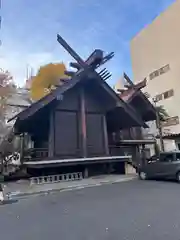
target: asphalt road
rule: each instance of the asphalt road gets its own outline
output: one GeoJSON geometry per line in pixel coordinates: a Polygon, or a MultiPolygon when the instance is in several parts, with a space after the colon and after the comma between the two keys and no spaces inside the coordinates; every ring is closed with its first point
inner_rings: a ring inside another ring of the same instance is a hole
{"type": "Polygon", "coordinates": [[[169,240],[180,240],[180,184],[170,182],[140,181],[136,180],[127,182],[116,184],[58,193],[45,196],[38,196],[30,197],[24,200],[20,200],[16,203],[0,206],[0,239],[5,240],[51,240],[55,239],[70,240],[104,240],[108,239],[115,240],[154,240],[158,239],[169,240]]]}

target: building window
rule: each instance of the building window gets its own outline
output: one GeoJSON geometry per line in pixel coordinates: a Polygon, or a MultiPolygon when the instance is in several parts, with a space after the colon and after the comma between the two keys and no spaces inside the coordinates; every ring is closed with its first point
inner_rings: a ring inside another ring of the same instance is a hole
{"type": "Polygon", "coordinates": [[[157,102],[162,100],[163,98],[163,94],[159,94],[155,96],[155,101],[157,102]]]}
{"type": "Polygon", "coordinates": [[[159,69],[159,73],[160,75],[165,73],[170,70],[170,68],[169,64],[159,69]]]}
{"type": "Polygon", "coordinates": [[[164,94],[163,92],[164,98],[165,99],[169,98],[173,96],[174,96],[174,90],[172,89],[168,91],[167,90],[164,94]]]}
{"type": "Polygon", "coordinates": [[[151,80],[156,77],[159,76],[159,71],[157,70],[153,72],[149,75],[150,80],[151,80]]]}
{"type": "Polygon", "coordinates": [[[170,70],[170,68],[169,64],[168,64],[164,66],[159,69],[154,71],[155,72],[150,73],[149,77],[150,79],[151,80],[156,77],[158,77],[158,76],[163,74],[170,70]]]}
{"type": "Polygon", "coordinates": [[[174,90],[172,89],[170,90],[165,92],[161,94],[156,95],[154,98],[156,102],[160,101],[164,99],[170,98],[170,97],[174,96],[174,90]]]}
{"type": "Polygon", "coordinates": [[[167,127],[177,125],[179,124],[179,117],[177,116],[173,117],[170,117],[160,124],[162,124],[162,127],[167,127]]]}

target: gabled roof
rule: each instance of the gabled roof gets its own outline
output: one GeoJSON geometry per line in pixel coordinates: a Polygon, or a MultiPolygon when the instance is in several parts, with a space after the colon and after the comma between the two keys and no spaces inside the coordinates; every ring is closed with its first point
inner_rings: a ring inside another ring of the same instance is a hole
{"type": "MultiPolygon", "coordinates": [[[[138,92],[144,95],[141,90],[143,88],[146,86],[146,82],[144,79],[143,81],[135,85],[130,86],[129,88],[123,91],[120,95],[120,96],[123,100],[127,102],[128,101],[138,92]]],[[[126,77],[127,79],[127,75],[125,75],[126,77]]]]}
{"type": "Polygon", "coordinates": [[[155,108],[141,90],[143,88],[146,86],[146,80],[144,80],[140,82],[137,84],[133,84],[132,82],[126,74],[124,72],[124,78],[129,81],[127,82],[131,85],[129,87],[120,94],[119,93],[119,97],[123,99],[126,103],[128,103],[138,112],[140,112],[140,106],[136,106],[135,101],[135,100],[137,97],[141,99],[142,101],[142,105],[147,106],[145,109],[145,113],[142,117],[144,121],[148,121],[155,120],[156,118],[156,110],[155,108]],[[152,112],[151,113],[151,114],[148,113],[152,112]]]}
{"type": "Polygon", "coordinates": [[[50,103],[55,99],[58,97],[59,97],[66,91],[76,85],[77,81],[78,83],[80,78],[77,77],[80,75],[75,75],[77,76],[67,82],[66,82],[62,85],[58,87],[49,94],[42,98],[38,101],[34,103],[30,106],[18,114],[14,116],[10,119],[7,121],[9,122],[15,119],[16,118],[21,118],[23,119],[32,115],[50,103]]]}
{"type": "Polygon", "coordinates": [[[128,101],[128,103],[132,105],[136,110],[137,108],[138,113],[140,113],[142,117],[142,119],[146,122],[156,120],[156,110],[154,106],[152,104],[142,92],[141,90],[137,90],[128,101]],[[137,104],[137,100],[141,102],[141,106],[140,104],[137,104]]]}
{"type": "Polygon", "coordinates": [[[72,79],[60,86],[49,94],[38,101],[34,103],[29,107],[12,118],[7,121],[11,121],[16,118],[22,120],[23,120],[34,114],[42,108],[44,107],[62,95],[68,90],[72,88],[79,82],[85,80],[85,78],[89,77],[90,78],[95,78],[97,81],[115,100],[117,104],[116,107],[123,107],[128,114],[137,122],[139,126],[143,126],[146,127],[146,125],[142,119],[136,112],[133,107],[132,107],[120,98],[115,92],[98,74],[98,73],[86,70],[86,72],[80,70],[72,79]]]}
{"type": "Polygon", "coordinates": [[[132,88],[133,89],[128,89],[122,92],[124,93],[120,94],[119,93],[119,97],[125,101],[126,102],[128,102],[130,98],[131,99],[133,97],[136,92],[136,90],[132,88]]]}

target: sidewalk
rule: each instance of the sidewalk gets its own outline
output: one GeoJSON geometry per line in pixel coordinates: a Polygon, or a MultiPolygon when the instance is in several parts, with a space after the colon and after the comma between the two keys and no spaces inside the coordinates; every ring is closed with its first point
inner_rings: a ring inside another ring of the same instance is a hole
{"type": "Polygon", "coordinates": [[[4,192],[7,197],[9,196],[11,199],[15,199],[24,197],[32,195],[47,194],[51,192],[64,191],[76,189],[86,188],[87,187],[100,186],[106,184],[110,184],[128,181],[135,179],[137,176],[133,174],[128,174],[130,175],[106,175],[93,177],[86,179],[76,181],[62,182],[50,184],[42,184],[36,185],[38,184],[30,185],[30,184],[28,180],[24,181],[12,182],[5,184],[4,192]]]}

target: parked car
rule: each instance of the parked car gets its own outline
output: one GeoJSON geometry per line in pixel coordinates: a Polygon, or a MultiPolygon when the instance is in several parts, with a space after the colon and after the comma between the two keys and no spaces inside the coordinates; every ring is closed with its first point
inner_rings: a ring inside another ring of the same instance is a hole
{"type": "Polygon", "coordinates": [[[159,178],[164,179],[174,179],[178,181],[180,184],[180,151],[174,151],[172,152],[163,152],[158,155],[155,155],[148,159],[146,164],[142,166],[140,166],[138,170],[140,180],[155,179],[159,178]]]}

